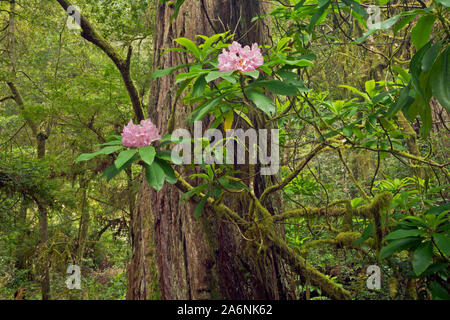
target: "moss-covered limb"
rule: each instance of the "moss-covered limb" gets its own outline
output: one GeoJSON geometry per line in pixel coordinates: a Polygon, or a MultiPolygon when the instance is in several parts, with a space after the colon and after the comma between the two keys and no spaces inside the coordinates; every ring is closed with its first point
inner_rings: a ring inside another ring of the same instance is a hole
{"type": "Polygon", "coordinates": [[[298,176],[298,175],[305,167],[309,162],[312,159],[317,155],[325,148],[327,144],[326,142],[322,142],[315,147],[313,149],[301,162],[295,169],[291,174],[284,179],[278,184],[273,185],[265,189],[260,198],[261,204],[264,204],[270,194],[277,191],[282,190],[286,186],[294,179],[298,176]]]}
{"type": "Polygon", "coordinates": [[[355,178],[353,173],[347,164],[343,157],[342,152],[340,149],[337,149],[338,153],[340,159],[347,171],[354,185],[357,187],[364,199],[368,200],[369,198],[368,194],[367,194],[355,178]]]}
{"type": "Polygon", "coordinates": [[[272,225],[273,221],[273,217],[269,211],[264,207],[260,201],[255,195],[252,191],[248,191],[248,194],[253,201],[254,206],[256,210],[261,214],[262,219],[271,220],[269,221],[272,225]]]}
{"type": "Polygon", "coordinates": [[[308,207],[288,210],[280,214],[273,217],[275,223],[277,222],[292,218],[299,218],[307,216],[317,215],[322,214],[326,214],[330,216],[340,216],[346,213],[346,209],[340,208],[331,208],[334,206],[341,204],[349,203],[349,200],[340,200],[330,203],[328,206],[320,208],[314,208],[308,207]]]}
{"type": "MultiPolygon", "coordinates": [[[[139,97],[138,91],[130,75],[130,63],[132,46],[129,46],[128,53],[126,59],[123,59],[116,51],[96,30],[84,16],[80,14],[80,23],[82,31],[81,36],[101,49],[114,63],[120,72],[132,103],[137,120],[140,121],[144,119],[143,108],[142,103],[139,97]]],[[[66,12],[71,5],[68,1],[64,0],[56,0],[66,12]]]]}
{"type": "Polygon", "coordinates": [[[319,246],[328,245],[334,245],[336,244],[336,240],[334,239],[317,239],[319,240],[315,240],[305,243],[307,244],[302,245],[300,249],[300,253],[301,255],[305,255],[308,251],[310,248],[319,246]]]}
{"type": "Polygon", "coordinates": [[[346,203],[346,212],[343,219],[343,229],[344,231],[348,231],[352,230],[353,224],[353,206],[352,208],[351,203],[350,201],[346,203]]]}
{"type": "Polygon", "coordinates": [[[391,202],[393,198],[392,194],[389,192],[383,192],[375,197],[369,204],[365,205],[355,208],[352,209],[353,213],[353,217],[354,216],[369,218],[369,219],[373,217],[373,212],[380,212],[389,208],[391,204],[391,202]]]}
{"type": "Polygon", "coordinates": [[[285,242],[281,240],[278,236],[271,234],[271,242],[273,246],[277,248],[284,260],[297,272],[310,280],[311,284],[321,289],[324,294],[332,299],[343,300],[348,300],[352,298],[350,292],[349,292],[328,278],[308,263],[307,263],[305,259],[296,253],[293,249],[288,247],[285,242]]]}
{"type": "MultiPolygon", "coordinates": [[[[339,286],[306,262],[304,258],[295,253],[279,236],[274,233],[271,227],[272,225],[272,217],[265,207],[264,208],[254,194],[249,193],[250,197],[254,200],[255,209],[261,213],[264,218],[265,224],[258,227],[257,233],[262,232],[265,238],[269,240],[268,246],[269,245],[276,248],[280,253],[282,257],[293,269],[301,274],[306,275],[310,279],[311,283],[321,289],[325,294],[334,299],[351,299],[351,296],[349,292],[339,286]]],[[[222,214],[227,218],[238,223],[251,226],[247,221],[242,218],[236,213],[223,204],[217,204],[212,198],[208,198],[207,204],[213,208],[217,213],[222,214]]],[[[176,172],[178,180],[176,185],[181,191],[186,192],[194,188],[188,183],[176,172]]],[[[199,201],[203,195],[193,197],[195,201],[199,201]]]]}
{"type": "MultiPolygon", "coordinates": [[[[324,239],[314,240],[303,245],[300,249],[300,254],[303,255],[307,253],[310,248],[318,246],[327,245],[334,245],[341,248],[345,248],[344,247],[352,249],[360,250],[365,253],[365,251],[361,249],[361,245],[355,245],[354,242],[357,239],[361,237],[361,233],[357,232],[341,232],[333,239],[324,239]]],[[[372,238],[365,241],[365,244],[372,248],[375,248],[375,243],[372,238]]]]}
{"type": "MultiPolygon", "coordinates": [[[[291,266],[293,270],[309,279],[311,284],[321,289],[324,294],[334,299],[351,299],[351,293],[338,285],[316,269],[311,265],[306,262],[306,260],[293,249],[288,247],[285,241],[275,234],[273,228],[274,218],[279,219],[281,215],[273,216],[269,212],[252,192],[247,192],[248,195],[252,201],[255,211],[260,219],[260,223],[256,225],[244,219],[231,209],[211,198],[207,198],[207,205],[211,207],[217,213],[223,216],[233,222],[242,226],[241,232],[249,231],[249,233],[267,241],[265,245],[261,243],[259,247],[264,249],[266,245],[275,249],[280,253],[282,258],[291,266]]],[[[376,214],[389,207],[392,197],[391,193],[384,193],[377,196],[370,204],[352,209],[352,215],[367,217],[374,217],[376,214]]],[[[360,237],[360,233],[356,232],[342,232],[337,235],[335,239],[327,239],[314,241],[305,248],[320,244],[332,244],[349,247],[356,248],[353,244],[354,240],[360,237]]],[[[182,192],[188,192],[194,188],[182,178],[180,174],[176,172],[178,180],[176,185],[182,192]]],[[[199,202],[204,195],[200,194],[199,196],[194,195],[193,200],[199,202]]],[[[342,203],[346,203],[349,201],[343,201],[342,203]]]]}
{"type": "Polygon", "coordinates": [[[341,231],[337,229],[332,226],[324,225],[310,225],[310,228],[313,229],[325,229],[329,230],[329,231],[337,234],[341,232],[341,231]]]}
{"type": "MultiPolygon", "coordinates": [[[[235,223],[246,225],[250,223],[242,218],[235,212],[226,206],[220,203],[218,203],[210,197],[207,198],[206,204],[210,207],[216,212],[220,215],[231,218],[235,223]]],[[[175,174],[178,179],[176,183],[177,188],[185,193],[195,188],[189,184],[176,170],[175,174]]],[[[199,202],[205,195],[201,192],[199,196],[195,195],[192,197],[194,201],[199,202]]]]}
{"type": "Polygon", "coordinates": [[[353,242],[361,236],[362,235],[358,232],[340,232],[336,237],[335,242],[341,246],[353,247],[353,242]]]}
{"type": "Polygon", "coordinates": [[[14,99],[14,96],[6,96],[2,98],[0,98],[0,103],[10,99],[14,99]]]}
{"type": "Polygon", "coordinates": [[[388,210],[392,201],[393,195],[389,192],[385,192],[380,194],[369,204],[358,208],[354,208],[352,211],[354,215],[371,219],[374,223],[374,237],[377,251],[381,250],[381,243],[383,236],[381,221],[381,216],[382,212],[388,210]]]}

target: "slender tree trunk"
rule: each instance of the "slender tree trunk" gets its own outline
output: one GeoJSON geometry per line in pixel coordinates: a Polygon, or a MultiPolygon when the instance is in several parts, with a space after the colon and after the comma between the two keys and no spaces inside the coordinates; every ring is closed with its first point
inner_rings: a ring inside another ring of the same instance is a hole
{"type": "MultiPolygon", "coordinates": [[[[39,212],[39,223],[40,237],[40,241],[44,246],[48,239],[48,212],[46,207],[41,201],[37,201],[39,212]]],[[[41,275],[41,282],[42,300],[50,300],[50,287],[49,264],[44,269],[41,275]]],[[[48,137],[42,133],[37,134],[37,151],[39,159],[44,159],[46,150],[46,141],[48,137]]]]}
{"type": "Polygon", "coordinates": [[[81,212],[78,235],[77,244],[77,263],[81,264],[82,262],[89,230],[90,220],[89,206],[87,200],[87,196],[89,183],[89,179],[84,176],[82,176],[80,180],[81,198],[81,202],[80,206],[81,212]]]}
{"type": "MultiPolygon", "coordinates": [[[[9,39],[8,50],[11,68],[11,74],[7,82],[15,101],[22,112],[25,108],[24,102],[20,93],[15,84],[16,77],[15,72],[15,24],[15,0],[10,0],[9,33],[9,39]]],[[[37,145],[37,155],[38,159],[44,159],[46,150],[46,141],[48,137],[47,135],[39,131],[39,129],[35,122],[30,117],[24,117],[33,134],[36,139],[37,145]]],[[[40,243],[44,244],[48,241],[48,219],[46,206],[39,199],[35,199],[36,204],[38,205],[39,217],[40,243]]],[[[50,287],[49,268],[46,268],[41,275],[41,279],[42,299],[47,301],[50,297],[50,287]]]]}
{"type": "MultiPolygon", "coordinates": [[[[48,239],[48,220],[47,211],[44,205],[38,202],[39,216],[39,221],[40,241],[44,246],[48,239]]],[[[40,276],[41,276],[41,284],[42,300],[50,300],[50,286],[49,267],[46,265],[40,276]]]]}
{"type": "Polygon", "coordinates": [[[27,217],[28,203],[26,203],[25,198],[24,200],[21,204],[19,214],[19,216],[17,221],[17,225],[20,231],[20,235],[19,235],[16,253],[17,260],[16,264],[16,268],[21,269],[25,269],[26,265],[26,261],[24,243],[26,232],[27,217]]]}
{"type": "MultiPolygon", "coordinates": [[[[278,253],[270,249],[258,256],[240,234],[236,227],[220,220],[214,213],[205,209],[199,220],[193,217],[195,203],[180,201],[181,194],[177,188],[166,184],[159,193],[149,189],[144,182],[141,186],[137,209],[133,217],[134,221],[141,221],[137,227],[144,232],[138,237],[145,241],[133,243],[133,254],[140,261],[134,266],[145,271],[151,270],[152,262],[156,262],[160,293],[163,299],[284,299],[292,297],[292,291],[290,285],[289,271],[281,261],[278,253]],[[137,251],[145,255],[138,257],[137,251]]],[[[169,22],[174,10],[172,6],[163,3],[157,7],[154,46],[154,69],[162,69],[183,63],[190,58],[179,53],[169,52],[163,55],[163,51],[174,46],[174,38],[185,37],[197,42],[199,34],[207,35],[228,30],[236,33],[235,39],[245,45],[254,43],[267,44],[269,28],[260,21],[252,23],[252,18],[263,13],[263,1],[223,0],[207,1],[187,1],[182,5],[179,13],[172,23],[169,22]]],[[[174,76],[166,76],[153,81],[151,88],[149,115],[163,133],[167,128],[171,106],[174,102],[174,76]]],[[[186,127],[185,118],[193,110],[179,102],[176,107],[176,128],[186,127]]],[[[249,205],[247,200],[234,197],[224,201],[243,216],[247,213],[249,205]]],[[[256,196],[264,189],[266,181],[257,175],[249,184],[253,186],[256,196]]],[[[146,273],[145,284],[154,283],[155,272],[151,277],[146,273]]],[[[157,294],[148,287],[141,291],[151,295],[157,294]]],[[[142,299],[144,295],[129,295],[130,299],[142,299]]],[[[268,207],[273,211],[277,209],[268,207]]]]}

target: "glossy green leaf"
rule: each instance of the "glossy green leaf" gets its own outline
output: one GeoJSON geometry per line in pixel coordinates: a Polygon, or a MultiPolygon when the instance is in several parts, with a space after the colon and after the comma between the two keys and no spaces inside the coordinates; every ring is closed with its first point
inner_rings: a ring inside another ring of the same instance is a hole
{"type": "Polygon", "coordinates": [[[353,134],[352,126],[347,126],[342,129],[345,136],[349,138],[350,138],[354,135],[353,134]]]}
{"type": "Polygon", "coordinates": [[[165,175],[165,179],[168,183],[173,184],[175,184],[176,183],[178,179],[176,177],[174,170],[170,164],[166,161],[160,158],[156,158],[155,161],[163,170],[165,175]]]}
{"type": "Polygon", "coordinates": [[[442,233],[433,233],[433,238],[435,242],[435,243],[441,252],[443,252],[445,255],[450,256],[450,238],[448,234],[442,233]]]}
{"type": "Polygon", "coordinates": [[[254,70],[252,71],[241,71],[241,74],[252,77],[252,78],[257,79],[259,76],[259,72],[258,70],[254,70]]]}
{"type": "Polygon", "coordinates": [[[393,27],[393,31],[395,35],[399,30],[400,30],[403,28],[413,20],[417,15],[410,15],[408,16],[404,17],[393,27]]]}
{"type": "Polygon", "coordinates": [[[362,36],[355,41],[357,43],[361,43],[365,41],[368,37],[379,30],[386,30],[390,28],[398,21],[401,16],[400,14],[397,15],[392,17],[379,23],[379,25],[375,28],[367,30],[362,36]]]}
{"type": "Polygon", "coordinates": [[[430,291],[432,295],[432,299],[435,300],[450,300],[450,295],[446,289],[436,281],[433,281],[430,285],[430,291]]]}
{"type": "Polygon", "coordinates": [[[391,242],[386,246],[381,249],[379,255],[380,259],[384,259],[390,257],[393,253],[410,248],[410,247],[419,243],[421,238],[413,237],[407,237],[409,238],[404,238],[395,240],[391,242]]]}
{"type": "Polygon", "coordinates": [[[450,53],[450,49],[446,48],[439,56],[433,66],[431,70],[430,80],[432,89],[432,93],[443,107],[450,111],[450,53]]]}
{"type": "Polygon", "coordinates": [[[260,81],[259,83],[258,81],[256,85],[264,88],[276,94],[284,95],[289,96],[295,96],[297,93],[297,88],[294,86],[278,80],[268,80],[264,81],[260,81]]]}
{"type": "Polygon", "coordinates": [[[196,98],[202,96],[204,93],[206,86],[207,83],[205,79],[205,75],[202,75],[198,77],[193,86],[192,97],[196,98]]]}
{"type": "Polygon", "coordinates": [[[152,78],[154,79],[171,74],[175,72],[177,70],[181,69],[181,68],[189,66],[189,64],[182,64],[184,65],[179,65],[165,69],[157,70],[153,73],[152,78]]]}
{"type": "Polygon", "coordinates": [[[178,16],[179,12],[180,9],[182,5],[185,1],[186,0],[177,0],[174,6],[174,11],[170,18],[170,24],[178,16]]]}
{"type": "Polygon", "coordinates": [[[372,221],[365,229],[361,235],[361,237],[355,240],[354,240],[353,244],[356,245],[358,245],[362,243],[371,237],[374,233],[374,224],[372,221]]]}
{"type": "Polygon", "coordinates": [[[108,182],[113,178],[119,174],[121,170],[117,169],[114,164],[105,170],[101,176],[101,178],[106,178],[106,179],[108,182]]]}
{"type": "Polygon", "coordinates": [[[280,39],[277,44],[276,49],[276,51],[282,51],[289,42],[293,40],[292,39],[291,37],[285,37],[281,39],[280,39]]]}
{"type": "Polygon", "coordinates": [[[436,263],[431,265],[421,274],[421,277],[427,277],[431,275],[435,274],[448,268],[450,264],[446,263],[436,263]]]}
{"type": "Polygon", "coordinates": [[[450,209],[450,202],[449,202],[436,207],[434,207],[426,211],[425,214],[434,214],[438,215],[446,211],[449,211],[450,209]]]}
{"type": "Polygon", "coordinates": [[[247,89],[246,92],[247,96],[254,102],[257,107],[269,116],[271,116],[275,111],[275,106],[272,100],[263,94],[253,89],[247,89]]]}
{"type": "Polygon", "coordinates": [[[438,42],[432,46],[428,50],[424,55],[422,62],[422,71],[425,72],[431,71],[430,70],[438,54],[442,44],[442,42],[438,42]]]}
{"type": "Polygon", "coordinates": [[[152,165],[153,162],[156,154],[156,151],[154,147],[152,146],[145,146],[139,148],[139,154],[141,158],[146,164],[151,165],[152,165]]]}
{"type": "Polygon", "coordinates": [[[374,96],[375,92],[374,91],[376,86],[375,81],[375,80],[371,79],[373,80],[366,81],[365,84],[365,90],[369,95],[370,96],[374,96]]]}
{"type": "Polygon", "coordinates": [[[339,85],[339,87],[342,87],[347,89],[354,93],[359,95],[363,97],[366,101],[370,101],[370,97],[367,94],[360,91],[356,88],[348,85],[339,85]]]}
{"type": "Polygon", "coordinates": [[[365,8],[360,4],[352,0],[343,0],[343,1],[348,7],[352,8],[352,9],[363,17],[366,18],[368,18],[368,14],[365,8]]]}
{"type": "Polygon", "coordinates": [[[450,7],[450,0],[437,0],[435,1],[441,4],[446,7],[450,7]]]}
{"type": "Polygon", "coordinates": [[[223,78],[228,76],[228,77],[232,75],[234,71],[235,70],[232,70],[230,71],[223,72],[219,71],[212,71],[208,74],[206,75],[205,79],[207,83],[208,83],[215,80],[219,78],[223,78]]]}
{"type": "Polygon", "coordinates": [[[312,66],[315,64],[311,61],[306,59],[293,60],[283,59],[280,61],[286,64],[291,66],[304,67],[312,66]]]}
{"type": "Polygon", "coordinates": [[[414,87],[419,96],[421,97],[424,102],[427,102],[426,95],[424,91],[424,88],[422,88],[420,78],[422,71],[422,64],[423,58],[425,54],[430,47],[431,46],[431,42],[429,42],[425,45],[419,50],[416,53],[412,58],[410,62],[410,66],[411,80],[414,87]]]}
{"type": "Polygon", "coordinates": [[[119,150],[123,149],[123,146],[108,146],[94,153],[86,154],[82,154],[75,160],[78,162],[86,161],[90,160],[99,155],[105,155],[113,153],[119,150]]]}
{"type": "Polygon", "coordinates": [[[213,99],[196,109],[188,118],[191,118],[190,123],[201,120],[205,115],[213,110],[221,101],[224,96],[224,94],[220,96],[213,99]]]}
{"type": "Polygon", "coordinates": [[[301,0],[295,5],[294,10],[297,10],[301,8],[305,2],[307,0],[301,0]]]}
{"type": "Polygon", "coordinates": [[[209,194],[208,194],[202,198],[199,203],[195,206],[194,213],[194,218],[197,219],[199,218],[202,212],[206,202],[209,196],[209,194]]]}
{"type": "Polygon", "coordinates": [[[207,54],[209,49],[211,48],[212,44],[216,41],[225,34],[216,34],[214,35],[206,38],[205,41],[202,46],[202,53],[203,57],[206,57],[207,54]]]}
{"type": "Polygon", "coordinates": [[[413,44],[416,48],[418,50],[424,46],[429,40],[434,21],[436,20],[436,16],[431,14],[423,16],[418,20],[418,21],[415,27],[412,29],[411,34],[411,39],[413,44]]]}
{"type": "Polygon", "coordinates": [[[137,149],[127,149],[129,150],[122,151],[118,156],[114,163],[116,167],[117,168],[119,169],[127,162],[137,153],[137,149]]]}
{"type": "Polygon", "coordinates": [[[164,184],[165,178],[166,176],[162,167],[161,167],[155,160],[151,166],[144,164],[145,170],[145,175],[146,179],[150,186],[152,186],[156,191],[160,191],[162,188],[164,184]]]}
{"type": "Polygon", "coordinates": [[[416,229],[399,229],[401,230],[397,230],[390,233],[383,239],[383,241],[400,239],[410,237],[420,236],[424,234],[424,231],[416,229]]]}
{"type": "Polygon", "coordinates": [[[325,13],[326,8],[327,9],[331,2],[331,0],[329,0],[320,5],[319,3],[319,7],[318,9],[313,15],[310,20],[310,23],[308,27],[308,32],[312,33],[311,32],[313,29],[315,25],[325,13]]]}
{"type": "Polygon", "coordinates": [[[429,241],[420,244],[415,250],[413,255],[412,266],[413,264],[413,269],[416,275],[420,275],[423,272],[432,264],[433,260],[433,250],[432,243],[429,241]]]}
{"type": "Polygon", "coordinates": [[[108,182],[120,173],[121,171],[126,169],[130,167],[135,161],[139,159],[139,156],[136,155],[128,161],[119,169],[117,169],[115,165],[113,165],[109,167],[105,170],[101,176],[101,178],[106,178],[106,179],[108,182]]]}
{"type": "Polygon", "coordinates": [[[187,49],[196,57],[200,59],[201,53],[199,49],[192,40],[182,37],[175,39],[174,41],[183,46],[187,49]]]}

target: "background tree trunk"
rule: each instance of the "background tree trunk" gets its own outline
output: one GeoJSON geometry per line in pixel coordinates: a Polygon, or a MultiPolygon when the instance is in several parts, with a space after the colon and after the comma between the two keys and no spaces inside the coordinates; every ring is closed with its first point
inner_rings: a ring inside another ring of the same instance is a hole
{"type": "MultiPolygon", "coordinates": [[[[16,79],[15,56],[16,58],[15,45],[16,41],[15,32],[15,23],[16,5],[15,0],[10,0],[10,12],[8,24],[8,37],[9,41],[8,46],[8,50],[10,61],[10,68],[11,74],[7,80],[7,84],[16,103],[21,111],[25,111],[25,106],[24,101],[15,83],[16,79]]],[[[45,159],[46,147],[46,140],[48,139],[48,135],[41,132],[38,125],[29,117],[24,117],[31,130],[36,141],[37,158],[41,160],[45,159]]],[[[46,205],[42,203],[39,199],[34,199],[38,207],[39,215],[39,221],[40,241],[44,246],[48,239],[48,211],[46,205]]],[[[50,287],[49,266],[41,272],[41,282],[42,300],[50,300],[50,287]]]]}
{"type": "MultiPolygon", "coordinates": [[[[155,192],[142,183],[137,208],[133,217],[133,223],[140,222],[136,229],[142,232],[133,243],[133,262],[129,265],[141,274],[152,268],[151,263],[156,262],[161,298],[166,299],[284,299],[292,297],[289,273],[276,252],[269,250],[265,254],[257,255],[249,248],[236,227],[220,220],[214,213],[205,209],[199,220],[193,217],[195,203],[180,201],[181,194],[176,187],[166,184],[160,192],[155,192]]],[[[157,7],[154,46],[154,70],[161,69],[184,63],[190,58],[179,53],[169,52],[163,55],[162,51],[175,46],[174,39],[180,37],[186,37],[198,43],[199,38],[195,35],[209,35],[230,30],[236,34],[235,39],[245,45],[250,45],[254,42],[264,44],[268,42],[269,28],[259,20],[251,24],[252,18],[263,13],[263,1],[225,0],[187,1],[182,5],[177,17],[170,23],[174,8],[164,3],[157,7]]],[[[149,114],[162,133],[167,129],[171,106],[174,102],[174,75],[155,79],[151,87],[149,114]]],[[[185,127],[186,116],[193,110],[179,102],[176,109],[176,128],[185,127]]],[[[224,201],[243,216],[249,210],[247,201],[236,197],[224,201]]],[[[264,188],[265,181],[257,176],[253,182],[255,193],[257,197],[264,188]]],[[[134,299],[144,298],[145,295],[131,294],[127,298],[134,299]]],[[[154,273],[153,278],[147,275],[146,283],[154,284],[154,273]]],[[[141,292],[154,296],[155,292],[145,289],[141,292]]],[[[204,131],[207,127],[206,120],[203,126],[204,131]]],[[[129,273],[129,278],[137,277],[129,273]]]]}
{"type": "Polygon", "coordinates": [[[77,255],[76,253],[77,264],[82,265],[82,261],[86,245],[90,223],[90,210],[89,205],[87,200],[89,184],[90,179],[83,174],[80,178],[80,183],[81,199],[80,208],[81,214],[78,233],[77,244],[77,255]]]}

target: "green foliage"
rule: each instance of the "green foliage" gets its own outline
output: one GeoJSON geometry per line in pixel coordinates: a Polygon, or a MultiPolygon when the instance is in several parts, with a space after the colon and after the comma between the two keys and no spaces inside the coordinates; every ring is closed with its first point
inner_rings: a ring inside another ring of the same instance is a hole
{"type": "MultiPolygon", "coordinates": [[[[155,147],[150,145],[137,148],[129,148],[126,150],[120,152],[114,162],[114,166],[107,168],[102,175],[104,177],[109,181],[116,176],[122,171],[128,169],[136,162],[142,161],[145,172],[145,176],[149,185],[159,192],[163,186],[165,181],[174,184],[177,180],[173,169],[169,163],[171,159],[171,155],[168,162],[167,154],[163,153],[159,149],[161,145],[155,147]]],[[[78,157],[76,161],[78,162],[90,160],[99,155],[108,155],[123,149],[125,146],[118,146],[118,144],[122,144],[122,136],[110,136],[111,140],[101,145],[108,145],[95,153],[87,154],[83,154],[78,157]]],[[[171,142],[171,137],[168,135],[161,140],[163,146],[165,142],[171,142]]]]}
{"type": "MultiPolygon", "coordinates": [[[[444,270],[449,268],[450,238],[450,224],[448,216],[449,208],[448,204],[432,208],[420,216],[408,216],[402,219],[394,226],[394,230],[385,237],[383,241],[390,242],[380,252],[380,259],[388,258],[396,252],[403,250],[409,250],[412,255],[412,265],[415,276],[425,278],[437,275],[445,281],[446,277],[444,270]]],[[[430,282],[433,298],[444,298],[448,296],[446,289],[436,282],[430,282]]]]}
{"type": "MultiPolygon", "coordinates": [[[[449,234],[447,117],[438,104],[450,111],[448,0],[434,0],[423,9],[410,10],[409,2],[395,4],[382,0],[377,3],[383,7],[381,23],[368,29],[366,4],[358,0],[295,0],[274,2],[270,14],[273,32],[271,46],[262,46],[265,62],[258,70],[247,72],[218,72],[217,56],[234,38],[230,32],[195,39],[177,38],[166,52],[179,54],[189,62],[151,73],[153,65],[153,17],[156,3],[149,1],[107,1],[79,0],[78,4],[85,15],[123,58],[131,45],[131,75],[142,101],[148,101],[150,80],[171,75],[176,78],[172,98],[193,108],[187,122],[210,119],[211,128],[231,129],[238,124],[257,128],[276,127],[280,128],[281,174],[263,182],[268,185],[277,183],[291,175],[314,147],[321,143],[327,144],[282,191],[282,206],[294,217],[272,224],[271,228],[285,228],[287,244],[326,276],[352,292],[356,299],[414,299],[450,299],[448,284],[450,241],[449,234]],[[365,286],[365,266],[379,264],[383,274],[382,291],[368,291],[365,286]],[[365,209],[384,191],[393,194],[391,206],[377,212],[379,221],[365,209]],[[379,235],[383,236],[383,248],[378,252],[373,244],[379,235]],[[411,130],[405,129],[402,114],[409,120],[411,130]],[[342,162],[336,153],[337,149],[343,154],[342,162]]],[[[118,69],[102,52],[65,27],[67,14],[49,1],[36,1],[16,8],[16,75],[12,74],[7,37],[1,41],[0,68],[1,91],[0,126],[0,298],[11,299],[17,287],[27,287],[29,299],[40,299],[37,273],[51,261],[52,297],[59,299],[124,299],[126,290],[125,270],[131,256],[130,236],[130,216],[135,207],[141,173],[155,191],[161,191],[165,182],[175,184],[178,180],[169,148],[176,142],[166,135],[158,144],[139,148],[125,148],[118,135],[125,122],[133,116],[130,100],[118,69]],[[83,290],[71,293],[65,286],[65,264],[73,261],[83,212],[88,212],[90,221],[83,261],[83,290]],[[49,219],[49,241],[40,245],[37,203],[45,205],[49,219]],[[36,140],[27,124],[30,119],[47,139],[45,159],[36,159],[36,140]],[[10,97],[6,79],[14,79],[25,101],[22,111],[10,97]]],[[[219,204],[227,195],[234,200],[250,190],[241,177],[246,175],[230,165],[201,165],[196,168],[187,166],[178,171],[182,175],[186,173],[194,188],[181,196],[195,203],[194,217],[201,218],[207,204],[219,204]]],[[[300,298],[325,299],[323,290],[309,283],[308,275],[297,275],[295,283],[300,298]]],[[[173,10],[170,23],[179,14],[185,0],[163,1],[173,10]]],[[[8,2],[0,2],[1,22],[9,21],[8,2]]],[[[265,229],[267,221],[252,216],[251,224],[265,229]]],[[[277,215],[278,198],[267,202],[267,208],[277,215]]]]}

